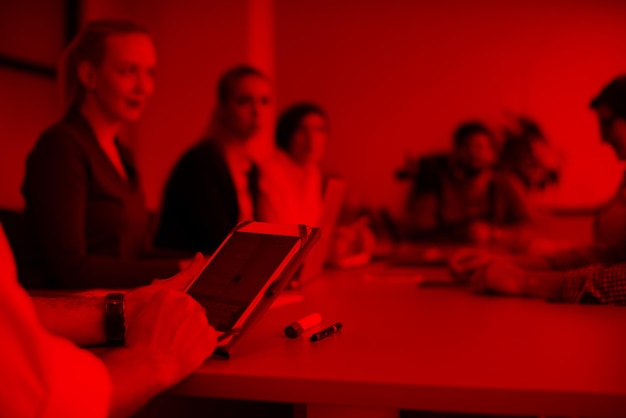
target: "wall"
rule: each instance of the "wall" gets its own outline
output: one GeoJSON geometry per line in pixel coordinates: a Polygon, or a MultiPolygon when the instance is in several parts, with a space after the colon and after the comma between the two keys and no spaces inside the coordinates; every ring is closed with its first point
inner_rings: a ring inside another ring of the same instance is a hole
{"type": "MultiPolygon", "coordinates": [[[[250,51],[248,29],[251,19],[248,15],[249,0],[214,1],[188,0],[173,2],[142,0],[127,2],[116,0],[108,0],[108,10],[102,8],[103,2],[93,1],[87,19],[109,15],[128,16],[148,27],[155,41],[158,58],[156,91],[142,118],[128,133],[135,149],[148,204],[153,209],[159,209],[164,185],[173,166],[184,151],[201,138],[207,127],[215,102],[215,85],[221,73],[230,67],[248,61],[250,51]]],[[[256,53],[258,61],[264,57],[264,53],[256,53]]]]}
{"type": "MultiPolygon", "coordinates": [[[[60,114],[58,91],[53,79],[21,72],[5,67],[0,67],[0,206],[16,208],[22,207],[23,203],[19,189],[24,175],[24,163],[26,156],[43,128],[53,122],[60,114]]],[[[0,2],[0,53],[44,65],[54,66],[63,46],[63,12],[61,0],[25,0],[0,2]]]]}
{"type": "MultiPolygon", "coordinates": [[[[326,166],[348,178],[363,203],[400,208],[406,185],[395,182],[392,172],[403,163],[405,156],[447,147],[455,124],[467,118],[482,118],[492,122],[501,121],[504,110],[527,113],[539,119],[550,137],[564,150],[565,168],[563,183],[556,197],[563,205],[592,205],[610,196],[621,174],[610,150],[600,145],[593,114],[588,109],[589,99],[613,76],[626,70],[626,57],[621,49],[626,42],[626,3],[618,1],[483,1],[444,0],[437,2],[390,0],[299,0],[259,0],[154,2],[146,0],[85,0],[85,17],[128,16],[145,23],[154,34],[159,56],[157,92],[140,124],[129,133],[136,147],[149,205],[157,209],[164,181],[179,155],[202,135],[214,104],[214,85],[220,73],[230,66],[247,61],[275,74],[279,109],[296,100],[315,100],[327,108],[332,118],[332,139],[326,166]]],[[[60,115],[54,82],[0,68],[0,166],[4,177],[0,184],[0,206],[22,206],[20,192],[24,158],[40,132],[60,115]]],[[[60,36],[61,1],[29,0],[25,3],[3,1],[0,11],[33,10],[28,19],[20,19],[29,34],[18,41],[3,36],[8,26],[0,19],[0,46],[23,42],[51,55],[53,62],[61,51],[45,45],[60,36]]]]}
{"type": "Polygon", "coordinates": [[[384,205],[396,210],[401,207],[407,186],[393,180],[393,171],[403,163],[406,155],[448,148],[454,126],[465,119],[480,118],[492,123],[502,121],[504,112],[521,112],[535,117],[564,154],[564,179],[556,197],[562,205],[592,205],[610,196],[619,181],[620,171],[610,150],[600,145],[594,115],[588,109],[588,102],[610,78],[626,70],[626,55],[622,53],[626,40],[626,3],[617,1],[465,1],[460,0],[414,1],[303,0],[298,2],[276,0],[276,28],[277,86],[280,108],[298,100],[314,100],[326,107],[331,117],[332,135],[327,164],[329,170],[343,175],[353,184],[355,193],[362,202],[375,206],[384,205]]]}
{"type": "Polygon", "coordinates": [[[157,2],[144,1],[145,5],[141,10],[141,16],[154,35],[158,56],[157,83],[155,95],[137,127],[137,147],[138,163],[142,173],[149,206],[153,208],[159,207],[163,187],[169,173],[181,154],[201,137],[208,126],[209,119],[215,103],[215,87],[218,77],[230,66],[245,62],[247,58],[247,33],[246,0],[235,0],[226,2],[194,0],[176,2],[157,2]]]}
{"type": "MultiPolygon", "coordinates": [[[[127,139],[135,149],[149,207],[159,208],[163,187],[170,170],[182,153],[200,138],[206,128],[214,105],[215,85],[222,72],[234,65],[249,62],[271,73],[273,66],[273,54],[270,0],[231,0],[227,2],[196,0],[169,2],[106,0],[85,0],[83,4],[84,21],[107,16],[131,18],[147,26],[153,35],[157,47],[158,61],[156,93],[140,122],[126,132],[127,139]]],[[[23,202],[19,190],[23,178],[25,157],[43,129],[55,121],[62,113],[54,81],[0,68],[0,165],[4,177],[0,181],[0,206],[22,208],[23,202]]],[[[57,0],[53,14],[46,8],[28,28],[33,39],[61,36],[62,1],[57,0]]],[[[28,22],[21,9],[47,4],[45,0],[30,0],[24,7],[16,3],[6,7],[23,22],[28,22]]],[[[32,40],[12,39],[1,36],[7,30],[0,30],[0,41],[5,42],[15,50],[29,50],[32,40]]],[[[62,49],[62,42],[56,49],[48,48],[47,61],[53,63],[57,61],[62,49]]]]}

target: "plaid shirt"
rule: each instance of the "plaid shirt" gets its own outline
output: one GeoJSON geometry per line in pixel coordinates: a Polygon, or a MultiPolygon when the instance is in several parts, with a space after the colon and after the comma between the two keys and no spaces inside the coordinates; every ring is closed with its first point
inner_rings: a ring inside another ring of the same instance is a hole
{"type": "Polygon", "coordinates": [[[605,266],[598,264],[566,272],[564,281],[561,289],[560,300],[566,302],[597,302],[607,304],[626,305],[626,263],[622,263],[611,266],[605,266]]]}

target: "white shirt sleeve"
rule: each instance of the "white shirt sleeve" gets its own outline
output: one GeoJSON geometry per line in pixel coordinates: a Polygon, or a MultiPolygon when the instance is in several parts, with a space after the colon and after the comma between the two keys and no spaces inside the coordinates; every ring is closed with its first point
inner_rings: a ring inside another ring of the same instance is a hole
{"type": "Polygon", "coordinates": [[[295,163],[288,155],[281,151],[276,151],[272,157],[267,159],[260,167],[259,196],[258,208],[260,220],[265,222],[286,223],[302,223],[312,226],[318,226],[320,221],[322,206],[322,177],[319,167],[312,165],[302,166],[295,163]]]}
{"type": "Polygon", "coordinates": [[[44,329],[39,320],[34,306],[29,296],[17,283],[15,263],[3,230],[0,225],[0,335],[4,338],[0,348],[0,415],[8,417],[104,417],[108,415],[111,400],[112,386],[108,373],[104,365],[97,357],[85,350],[79,348],[69,341],[52,335],[44,329]]]}

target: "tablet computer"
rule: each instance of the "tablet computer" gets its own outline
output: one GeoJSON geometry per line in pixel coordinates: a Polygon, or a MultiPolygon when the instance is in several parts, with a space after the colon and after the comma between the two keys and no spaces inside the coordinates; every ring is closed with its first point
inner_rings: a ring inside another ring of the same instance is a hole
{"type": "Polygon", "coordinates": [[[229,358],[236,342],[255,319],[270,306],[278,294],[287,284],[319,237],[319,230],[305,225],[288,225],[257,222],[244,222],[234,228],[210,258],[202,271],[187,287],[186,291],[205,308],[209,322],[220,334],[214,357],[229,358]]]}

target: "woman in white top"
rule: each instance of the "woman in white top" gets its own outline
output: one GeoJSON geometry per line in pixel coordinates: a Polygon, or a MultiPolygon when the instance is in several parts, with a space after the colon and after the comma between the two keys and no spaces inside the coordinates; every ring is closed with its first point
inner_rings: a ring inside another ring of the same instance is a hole
{"type": "Polygon", "coordinates": [[[259,187],[260,191],[258,207],[259,219],[267,222],[284,223],[302,223],[314,226],[319,226],[322,204],[323,178],[320,167],[321,160],[324,157],[329,134],[328,120],[325,112],[317,105],[310,103],[300,103],[292,106],[282,113],[277,124],[275,140],[276,150],[261,166],[259,187]]]}

